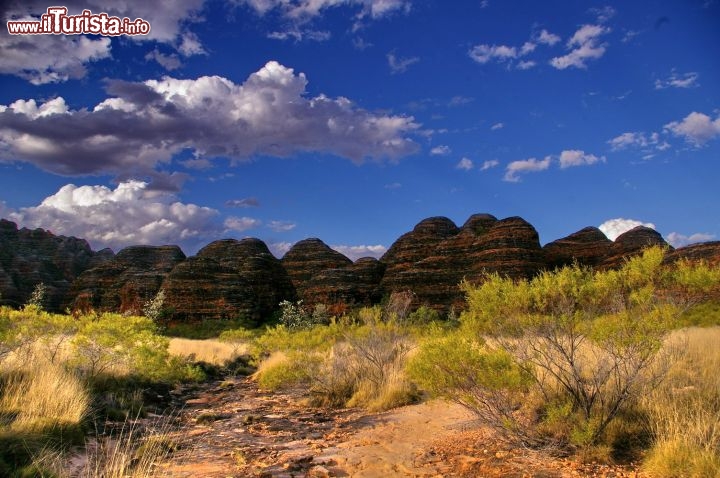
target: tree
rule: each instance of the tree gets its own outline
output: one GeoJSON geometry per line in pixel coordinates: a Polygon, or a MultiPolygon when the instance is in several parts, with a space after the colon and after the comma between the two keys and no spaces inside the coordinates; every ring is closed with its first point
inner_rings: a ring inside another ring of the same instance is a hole
{"type": "Polygon", "coordinates": [[[495,409],[470,404],[477,413],[508,430],[523,430],[521,440],[538,445],[550,437],[542,435],[554,422],[566,425],[566,433],[551,438],[566,445],[587,446],[597,444],[614,418],[644,390],[659,383],[667,370],[659,362],[665,337],[675,325],[689,297],[693,298],[720,284],[720,271],[701,264],[684,263],[672,268],[663,266],[664,249],[650,247],[643,255],[627,260],[619,270],[597,271],[577,265],[542,273],[531,280],[514,281],[496,274],[487,274],[479,285],[464,282],[461,286],[466,295],[468,310],[461,315],[462,334],[475,344],[446,352],[446,362],[431,369],[437,376],[464,370],[473,376],[450,381],[439,393],[457,399],[458,387],[478,388],[470,394],[502,401],[495,409]],[[504,385],[502,380],[480,380],[475,375],[481,365],[482,374],[508,378],[516,366],[533,380],[526,397],[541,396],[543,401],[533,411],[524,410],[524,418],[535,414],[535,435],[527,434],[527,423],[521,426],[522,413],[516,394],[497,395],[497,388],[517,392],[518,381],[504,385]],[[506,354],[512,361],[512,366],[499,359],[506,354]],[[463,362],[448,367],[447,360],[463,362]]]}

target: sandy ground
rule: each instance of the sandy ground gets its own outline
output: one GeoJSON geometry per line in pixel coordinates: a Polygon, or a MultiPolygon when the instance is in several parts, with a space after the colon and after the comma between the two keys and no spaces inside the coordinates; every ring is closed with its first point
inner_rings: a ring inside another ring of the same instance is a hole
{"type": "Polygon", "coordinates": [[[158,466],[154,476],[178,478],[201,477],[205,478],[252,477],[268,478],[293,477],[327,478],[332,477],[382,478],[389,477],[536,477],[540,478],[601,477],[605,478],[642,477],[633,467],[608,466],[596,463],[580,464],[571,460],[553,457],[535,450],[513,448],[475,420],[469,412],[457,404],[436,400],[375,414],[356,409],[319,409],[307,407],[303,402],[301,390],[285,393],[261,392],[250,379],[232,379],[193,391],[180,391],[186,404],[179,417],[180,426],[170,437],[180,448],[158,466]]]}
{"type": "Polygon", "coordinates": [[[349,476],[360,478],[380,478],[392,476],[424,477],[429,476],[445,476],[449,471],[446,464],[439,462],[428,462],[424,456],[427,450],[434,442],[441,441],[449,435],[473,423],[473,418],[468,411],[457,405],[442,401],[433,401],[404,407],[372,417],[370,426],[360,429],[344,441],[323,451],[318,459],[337,462],[337,466],[331,469],[349,476]]]}
{"type": "Polygon", "coordinates": [[[381,414],[370,414],[358,409],[327,410],[309,408],[303,405],[298,393],[268,393],[260,391],[250,380],[239,379],[218,384],[213,388],[199,391],[188,399],[181,417],[182,427],[171,435],[181,448],[158,467],[158,475],[173,477],[224,477],[233,476],[282,477],[298,476],[377,477],[405,476],[410,477],[447,476],[447,467],[436,461],[422,459],[426,449],[434,442],[454,433],[472,421],[472,416],[459,406],[441,401],[434,401],[401,408],[381,414]]]}

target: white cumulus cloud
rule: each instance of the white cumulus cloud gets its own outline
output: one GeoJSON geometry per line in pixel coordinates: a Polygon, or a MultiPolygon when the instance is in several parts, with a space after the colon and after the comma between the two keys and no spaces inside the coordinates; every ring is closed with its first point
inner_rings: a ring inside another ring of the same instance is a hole
{"type": "Polygon", "coordinates": [[[606,158],[603,156],[598,157],[592,154],[587,154],[581,150],[565,150],[561,152],[559,159],[561,169],[578,166],[591,165],[600,162],[606,162],[606,158]]]}
{"type": "Polygon", "coordinates": [[[557,69],[563,70],[572,67],[581,69],[585,69],[587,60],[593,59],[597,59],[603,56],[606,50],[606,44],[600,42],[600,37],[610,32],[610,28],[599,25],[582,25],[567,42],[567,48],[571,50],[569,53],[563,56],[553,58],[549,63],[557,69]]]}
{"type": "Polygon", "coordinates": [[[643,147],[647,146],[648,142],[647,139],[643,133],[633,132],[626,132],[610,140],[607,141],[613,151],[622,150],[627,148],[636,146],[643,147]]]}
{"type": "Polygon", "coordinates": [[[496,167],[500,164],[498,160],[488,160],[484,161],[480,169],[482,171],[483,171],[496,167]]]}
{"type": "Polygon", "coordinates": [[[438,145],[440,146],[433,147],[430,152],[431,155],[438,155],[443,156],[448,155],[451,153],[451,149],[449,146],[445,145],[438,145]]]}
{"type": "MultiPolygon", "coordinates": [[[[137,41],[153,40],[164,43],[178,45],[182,42],[182,36],[187,33],[188,24],[203,20],[198,16],[207,0],[164,0],[160,2],[155,2],[144,0],[127,0],[112,2],[101,0],[65,0],[59,4],[68,8],[68,14],[79,14],[85,9],[98,14],[104,12],[111,16],[126,17],[131,19],[140,18],[151,23],[151,30],[148,36],[136,36],[131,38],[137,41]]],[[[52,4],[42,0],[24,0],[20,2],[11,2],[6,15],[14,17],[25,15],[38,16],[46,12],[47,7],[52,4]]]]}
{"type": "Polygon", "coordinates": [[[664,126],[664,129],[677,136],[682,137],[688,142],[693,144],[698,147],[719,136],[720,136],[720,116],[714,120],[709,116],[705,114],[696,112],[692,112],[682,120],[669,123],[664,126]]]}
{"type": "Polygon", "coordinates": [[[230,231],[241,232],[259,227],[263,223],[259,220],[254,218],[246,217],[239,217],[231,216],[225,219],[224,224],[225,228],[230,231]]]}
{"type": "MultiPolygon", "coordinates": [[[[87,72],[86,64],[106,58],[111,57],[111,38],[104,37],[93,39],[83,36],[49,35],[36,35],[35,36],[0,34],[0,73],[15,75],[23,78],[35,85],[67,81],[69,79],[78,79],[84,77],[87,72]]],[[[24,16],[24,20],[31,19],[24,16]]]]}
{"type": "Polygon", "coordinates": [[[536,41],[539,43],[544,44],[549,46],[553,46],[557,43],[561,41],[560,37],[544,29],[537,35],[536,41]]]}
{"type": "Polygon", "coordinates": [[[148,183],[137,181],[129,181],[118,184],[114,190],[104,186],[77,186],[70,184],[62,187],[54,194],[46,198],[37,206],[21,208],[9,214],[9,218],[22,226],[47,229],[56,234],[71,235],[87,239],[94,249],[109,247],[116,251],[129,245],[146,244],[156,245],[167,244],[180,244],[187,252],[196,250],[202,243],[223,233],[223,226],[217,223],[218,211],[214,209],[180,202],[174,194],[148,190],[148,183]]]}
{"type": "Polygon", "coordinates": [[[19,100],[0,108],[0,161],[24,161],[54,173],[69,175],[107,173],[125,177],[147,176],[160,163],[169,162],[175,153],[191,149],[196,159],[224,157],[241,162],[259,154],[283,157],[300,152],[324,152],[347,158],[357,163],[370,159],[398,158],[414,152],[419,148],[408,136],[420,127],[412,117],[391,115],[363,110],[344,97],[307,96],[305,75],[271,60],[240,85],[220,76],[206,76],[195,79],[164,78],[140,83],[109,81],[107,87],[110,97],[90,109],[69,110],[61,96],[38,106],[34,100],[19,100]]]}
{"type": "Polygon", "coordinates": [[[605,7],[591,8],[589,12],[594,14],[598,17],[597,21],[601,23],[605,23],[615,16],[617,12],[612,6],[603,6],[605,7]]]}
{"type": "Polygon", "coordinates": [[[473,169],[474,165],[473,161],[466,157],[463,157],[458,163],[456,166],[457,169],[468,171],[473,169]]]}
{"type": "Polygon", "coordinates": [[[164,68],[169,71],[171,71],[180,68],[182,64],[177,54],[165,54],[161,52],[156,47],[153,51],[149,52],[145,55],[145,59],[149,61],[152,60],[160,64],[164,68]]]}
{"type": "Polygon", "coordinates": [[[663,151],[670,148],[670,144],[661,139],[660,133],[654,132],[649,135],[643,132],[626,132],[606,142],[610,145],[612,151],[624,150],[630,148],[640,148],[645,150],[646,152],[654,150],[663,151]]]}
{"type": "Polygon", "coordinates": [[[369,16],[375,19],[380,18],[399,11],[408,11],[413,3],[407,0],[238,0],[239,3],[245,3],[256,11],[259,15],[263,15],[272,10],[278,9],[284,17],[296,20],[308,20],[321,15],[325,10],[343,5],[359,7],[360,11],[357,15],[361,17],[369,16]]]}
{"type": "Polygon", "coordinates": [[[504,61],[518,57],[519,53],[517,48],[504,45],[494,45],[480,44],[473,47],[469,52],[469,56],[475,61],[482,64],[488,63],[492,60],[504,61]]]}
{"type": "Polygon", "coordinates": [[[286,232],[291,230],[295,228],[297,224],[292,222],[287,221],[283,221],[273,220],[268,223],[267,227],[276,232],[286,232]]]}
{"type": "MultiPolygon", "coordinates": [[[[108,36],[95,39],[85,36],[51,35],[15,36],[0,30],[0,73],[12,74],[26,79],[34,84],[65,81],[85,77],[87,64],[110,56],[111,40],[108,36]]],[[[124,0],[120,2],[107,2],[100,0],[68,0],[61,3],[68,9],[69,14],[79,14],[86,9],[95,14],[104,13],[122,18],[127,17],[131,19],[141,18],[150,23],[152,31],[147,35],[127,37],[134,41],[154,41],[168,45],[186,56],[206,53],[196,34],[189,30],[191,24],[202,21],[200,13],[206,0],[165,0],[161,2],[142,0],[124,0]]],[[[10,2],[3,12],[6,20],[37,20],[51,4],[41,0],[24,0],[20,2],[10,2]]],[[[169,70],[176,68],[180,61],[172,55],[165,55],[157,51],[147,59],[153,59],[169,70]]]]}
{"type": "Polygon", "coordinates": [[[666,80],[658,79],[655,82],[655,89],[678,88],[691,88],[700,86],[698,82],[699,74],[695,72],[690,72],[683,74],[677,74],[674,70],[666,80]]]}
{"type": "Polygon", "coordinates": [[[284,31],[275,31],[268,34],[267,37],[271,39],[282,40],[287,40],[292,39],[297,42],[305,40],[320,42],[326,41],[330,39],[332,35],[329,31],[322,31],[307,29],[292,28],[284,31]]]}
{"type": "Polygon", "coordinates": [[[537,49],[538,45],[544,45],[551,46],[560,41],[560,37],[551,33],[546,30],[543,30],[538,34],[533,35],[530,40],[526,41],[521,46],[514,46],[491,44],[479,44],[472,47],[468,52],[469,57],[479,64],[486,64],[493,61],[507,64],[509,68],[515,68],[521,70],[527,70],[536,66],[537,62],[526,58],[530,55],[537,49]]]}
{"type": "Polygon", "coordinates": [[[397,74],[405,72],[410,66],[420,61],[420,57],[413,57],[403,58],[397,57],[394,52],[387,53],[387,60],[392,74],[397,74]]]}
{"type": "Polygon", "coordinates": [[[523,173],[536,172],[546,170],[550,167],[551,161],[551,157],[547,156],[542,161],[535,158],[531,158],[524,160],[519,160],[509,163],[506,168],[506,172],[503,179],[508,182],[520,182],[519,174],[523,173]]]}
{"type": "Polygon", "coordinates": [[[599,228],[610,240],[614,241],[618,236],[639,226],[644,226],[655,230],[655,225],[652,223],[645,223],[634,219],[616,218],[614,219],[610,219],[601,224],[599,228]]]}
{"type": "Polygon", "coordinates": [[[258,199],[254,197],[247,197],[249,198],[235,199],[229,200],[225,202],[226,207],[240,208],[244,208],[259,207],[260,203],[258,199]]]}
{"type": "Polygon", "coordinates": [[[537,62],[530,60],[525,60],[527,61],[522,61],[518,62],[517,67],[517,69],[522,70],[527,70],[532,68],[536,66],[537,62]]]}

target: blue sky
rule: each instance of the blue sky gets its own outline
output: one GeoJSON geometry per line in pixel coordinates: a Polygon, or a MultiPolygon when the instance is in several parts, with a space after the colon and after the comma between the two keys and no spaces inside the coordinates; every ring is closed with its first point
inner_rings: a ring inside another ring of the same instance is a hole
{"type": "MultiPolygon", "coordinates": [[[[165,2],[72,0],[64,4],[73,15],[85,9],[149,21],[152,29],[147,37],[80,35],[9,35],[4,25],[0,37],[0,215],[24,225],[87,238],[95,249],[140,244],[180,244],[188,255],[216,238],[259,236],[278,256],[303,237],[318,237],[351,257],[378,255],[423,218],[442,214],[460,225],[473,213],[488,212],[498,217],[521,216],[537,227],[543,245],[589,225],[600,226],[611,237],[640,223],[653,226],[675,245],[720,238],[720,86],[720,1],[712,0],[613,2],[576,1],[288,0],[170,0],[165,2]]],[[[4,21],[39,17],[51,3],[32,0],[0,6],[4,21]]]]}

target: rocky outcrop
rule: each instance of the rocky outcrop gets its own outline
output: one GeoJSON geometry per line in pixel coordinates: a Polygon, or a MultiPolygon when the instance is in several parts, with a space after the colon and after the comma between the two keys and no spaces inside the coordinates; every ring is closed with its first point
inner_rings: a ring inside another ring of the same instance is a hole
{"type": "Polygon", "coordinates": [[[551,268],[556,268],[570,265],[576,262],[581,265],[595,267],[600,265],[610,256],[614,253],[613,248],[613,242],[599,229],[595,227],[587,227],[579,231],[570,235],[547,244],[543,248],[547,267],[551,268]]]}
{"type": "Polygon", "coordinates": [[[322,303],[332,306],[341,305],[347,307],[369,306],[380,302],[382,298],[382,290],[379,285],[385,270],[385,265],[374,258],[360,258],[354,263],[341,268],[325,269],[314,274],[304,285],[302,298],[306,304],[311,305],[322,303]]]}
{"type": "Polygon", "coordinates": [[[667,254],[665,261],[668,263],[673,263],[682,259],[693,261],[705,261],[712,265],[720,266],[720,241],[715,241],[690,245],[685,247],[679,248],[667,254]]]}
{"type": "Polygon", "coordinates": [[[141,313],[143,304],[154,297],[159,290],[166,276],[179,264],[185,260],[185,255],[178,246],[132,246],[122,250],[111,260],[84,272],[74,283],[71,292],[72,299],[70,307],[74,309],[86,310],[91,308],[98,311],[116,311],[126,313],[141,313]]]}
{"type": "Polygon", "coordinates": [[[615,268],[621,266],[624,260],[628,257],[638,254],[644,249],[648,247],[655,246],[667,247],[670,252],[674,250],[663,238],[656,230],[643,226],[638,226],[622,234],[615,239],[612,249],[609,254],[599,266],[601,268],[615,268]]]}
{"type": "Polygon", "coordinates": [[[56,311],[62,310],[66,296],[74,280],[86,269],[102,263],[112,256],[112,252],[108,250],[97,253],[92,251],[86,240],[73,237],[57,236],[43,229],[18,229],[15,223],[5,220],[0,220],[0,303],[17,307],[27,302],[37,284],[42,283],[48,288],[43,306],[49,310],[56,311]]]}
{"type": "Polygon", "coordinates": [[[514,278],[529,278],[545,267],[544,255],[539,242],[539,235],[533,226],[520,217],[510,217],[496,222],[484,232],[476,235],[472,247],[474,251],[469,258],[470,266],[469,279],[475,279],[480,274],[486,272],[496,272],[514,278]]]}
{"type": "Polygon", "coordinates": [[[392,277],[398,275],[413,264],[426,258],[447,238],[455,236],[460,231],[452,220],[446,217],[433,217],[424,220],[417,224],[412,231],[404,234],[394,242],[381,259],[387,266],[386,276],[392,277]]]}
{"type": "Polygon", "coordinates": [[[18,301],[20,299],[17,288],[11,276],[3,268],[0,264],[0,304],[6,303],[3,300],[11,300],[17,303],[22,303],[18,301]]]}
{"type": "Polygon", "coordinates": [[[634,228],[611,241],[597,228],[589,227],[541,247],[535,228],[520,217],[500,219],[488,214],[475,214],[460,227],[444,216],[424,219],[396,241],[380,260],[365,258],[353,262],[318,239],[308,239],[298,242],[279,260],[272,255],[265,243],[257,239],[228,239],[212,242],[188,260],[177,246],[137,246],[124,249],[115,256],[108,250],[93,252],[84,240],[54,235],[46,231],[19,229],[9,221],[0,221],[0,302],[18,306],[25,302],[38,282],[46,283],[50,293],[49,308],[61,310],[68,304],[75,308],[137,313],[163,287],[166,292],[165,308],[178,320],[194,320],[210,318],[243,318],[258,325],[271,317],[282,300],[302,299],[306,305],[326,304],[334,311],[349,307],[377,304],[394,293],[411,292],[414,298],[412,306],[427,305],[443,312],[464,306],[464,299],[458,285],[463,280],[478,282],[488,271],[515,278],[530,278],[540,271],[577,263],[601,269],[619,267],[626,258],[654,245],[669,247],[668,261],[701,259],[720,265],[720,242],[700,244],[673,250],[655,230],[644,227],[634,228]]]}
{"type": "Polygon", "coordinates": [[[432,296],[443,295],[442,291],[437,290],[437,284],[455,280],[458,275],[456,270],[451,267],[442,270],[437,265],[447,254],[444,242],[457,235],[460,231],[453,221],[446,217],[432,217],[422,221],[416,225],[412,231],[404,234],[396,240],[380,260],[386,267],[380,286],[383,294],[388,296],[393,293],[411,291],[415,296],[416,305],[422,303],[436,303],[432,296]],[[426,280],[431,274],[437,274],[430,281],[426,280]]]}
{"type": "Polygon", "coordinates": [[[177,265],[168,275],[163,284],[166,296],[166,306],[170,307],[173,320],[231,319],[252,317],[257,308],[257,296],[254,292],[249,281],[243,278],[235,268],[226,266],[209,257],[192,257],[177,265]]]}
{"type": "Polygon", "coordinates": [[[167,292],[166,305],[173,309],[177,318],[190,317],[209,318],[240,317],[257,324],[277,310],[279,303],[284,300],[295,300],[295,290],[288,274],[279,260],[272,255],[265,243],[257,239],[226,239],[213,242],[198,252],[196,259],[183,265],[168,276],[163,286],[167,292]],[[228,282],[215,281],[215,290],[209,293],[207,289],[212,282],[213,270],[228,282]],[[223,302],[223,307],[213,309],[212,302],[223,302]],[[203,285],[193,288],[193,278],[208,286],[203,285]]]}
{"type": "Polygon", "coordinates": [[[463,297],[457,285],[464,279],[477,282],[486,272],[497,272],[515,278],[527,278],[535,274],[545,266],[537,232],[529,223],[517,217],[500,220],[489,214],[477,214],[468,219],[461,229],[446,218],[431,218],[420,223],[413,231],[402,236],[389,250],[380,261],[389,263],[381,284],[384,294],[389,295],[395,292],[410,291],[415,295],[414,305],[427,305],[445,312],[449,307],[462,307],[463,297]],[[425,247],[417,246],[425,243],[425,247]]]}
{"type": "Polygon", "coordinates": [[[311,299],[310,302],[316,303],[307,293],[310,279],[317,274],[334,269],[343,269],[352,265],[352,261],[342,254],[332,249],[319,239],[311,238],[297,242],[283,257],[281,262],[297,292],[298,298],[304,299],[311,299]]]}

